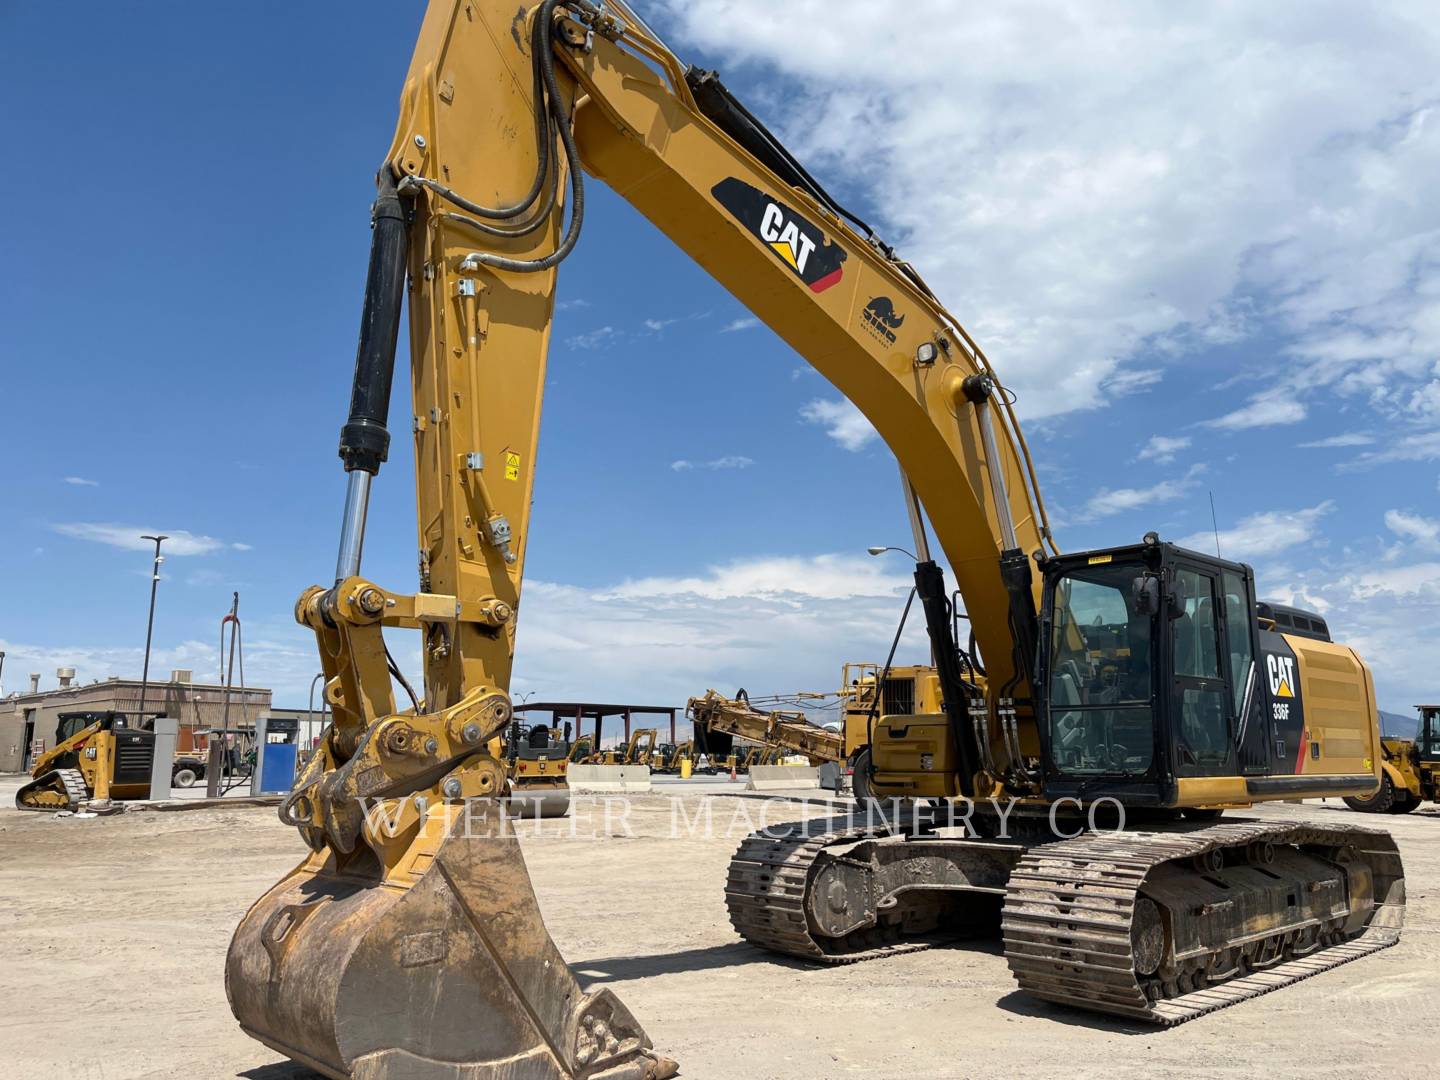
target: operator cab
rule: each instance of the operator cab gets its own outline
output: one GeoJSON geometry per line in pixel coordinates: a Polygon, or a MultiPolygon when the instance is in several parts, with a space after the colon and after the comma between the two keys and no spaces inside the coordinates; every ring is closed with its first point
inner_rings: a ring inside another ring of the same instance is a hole
{"type": "Polygon", "coordinates": [[[100,730],[118,731],[130,726],[127,714],[113,711],[84,711],[62,713],[57,716],[56,746],[68,740],[98,721],[102,721],[100,730]]]}
{"type": "Polygon", "coordinates": [[[1417,733],[1415,748],[1418,760],[1422,762],[1440,763],[1440,705],[1421,705],[1416,707],[1421,717],[1417,733]]]}
{"type": "Polygon", "coordinates": [[[513,759],[532,761],[564,760],[569,756],[571,748],[571,725],[567,721],[561,730],[545,724],[529,724],[516,720],[511,725],[509,756],[513,759]]]}
{"type": "MultiPolygon", "coordinates": [[[[1045,788],[1049,798],[1118,796],[1130,805],[1175,805],[1178,778],[1236,776],[1250,771],[1240,759],[1246,746],[1247,718],[1257,707],[1255,660],[1259,643],[1251,568],[1161,542],[1152,532],[1141,545],[1058,557],[1045,561],[1037,712],[1045,759],[1045,788]]],[[[1258,722],[1254,733],[1265,742],[1258,722]]]]}

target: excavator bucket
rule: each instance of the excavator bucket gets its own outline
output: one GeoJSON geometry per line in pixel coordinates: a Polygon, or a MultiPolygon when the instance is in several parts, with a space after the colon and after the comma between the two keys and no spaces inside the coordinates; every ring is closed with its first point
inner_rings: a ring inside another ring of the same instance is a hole
{"type": "Polygon", "coordinates": [[[608,990],[584,993],[545,929],[516,838],[506,834],[504,814],[494,799],[468,806],[463,828],[449,829],[455,817],[438,814],[432,829],[445,829],[431,855],[425,843],[409,847],[416,854],[384,879],[373,854],[362,844],[343,866],[328,846],[317,852],[252,906],[232,940],[227,959],[226,986],[232,1009],[246,1032],[288,1057],[331,1077],[359,1080],[661,1080],[675,1074],[676,1064],[651,1052],[649,1040],[624,1005],[608,990]]]}

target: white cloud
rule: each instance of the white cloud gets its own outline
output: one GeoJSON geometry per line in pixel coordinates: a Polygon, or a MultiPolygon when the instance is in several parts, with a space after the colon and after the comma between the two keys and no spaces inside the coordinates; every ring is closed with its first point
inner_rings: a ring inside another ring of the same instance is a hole
{"type": "Polygon", "coordinates": [[[241,542],[235,542],[230,545],[234,550],[245,552],[253,550],[253,545],[241,542]]]}
{"type": "Polygon", "coordinates": [[[1343,448],[1370,445],[1375,442],[1374,436],[1361,432],[1343,433],[1312,441],[1297,444],[1299,448],[1325,449],[1330,448],[1343,448]]]}
{"type": "Polygon", "coordinates": [[[95,487],[100,486],[99,482],[94,480],[75,476],[68,476],[64,478],[64,483],[74,486],[95,487]]]}
{"type": "Polygon", "coordinates": [[[1306,407],[1288,391],[1269,391],[1251,398],[1248,404],[1223,416],[1203,422],[1205,426],[1228,430],[1239,430],[1259,427],[1297,423],[1307,416],[1306,407]]]}
{"type": "Polygon", "coordinates": [[[618,331],[609,324],[588,332],[574,335],[566,339],[566,345],[573,349],[584,350],[595,350],[603,348],[609,344],[619,335],[618,331]]]}
{"type": "Polygon", "coordinates": [[[644,327],[652,333],[658,333],[681,320],[677,318],[661,319],[648,318],[643,321],[644,327]]]}
{"type": "Polygon", "coordinates": [[[1398,510],[1391,510],[1386,512],[1384,519],[1387,528],[1401,538],[1412,541],[1420,547],[1429,550],[1440,550],[1440,520],[1430,519],[1398,510]]]}
{"type": "Polygon", "coordinates": [[[1390,445],[1374,451],[1366,452],[1339,467],[1346,471],[1358,471],[1378,465],[1402,461],[1427,461],[1440,460],[1440,429],[1432,431],[1400,433],[1390,445]]]}
{"type": "MultiPolygon", "coordinates": [[[[1219,536],[1221,554],[1228,559],[1249,559],[1272,555],[1310,540],[1315,536],[1319,520],[1334,509],[1334,502],[1328,500],[1313,507],[1292,511],[1268,511],[1248,516],[1232,528],[1221,530],[1219,536]]],[[[1180,546],[1202,551],[1212,551],[1216,539],[1212,530],[1192,534],[1176,541],[1180,546]]]]}
{"type": "Polygon", "coordinates": [[[760,325],[759,320],[753,317],[741,317],[733,320],[721,328],[720,332],[725,333],[741,331],[756,327],[760,325]]]}
{"type": "Polygon", "coordinates": [[[806,422],[824,426],[827,434],[847,450],[857,453],[879,436],[870,423],[853,403],[847,399],[813,399],[801,407],[800,415],[806,422]]]}
{"type": "Polygon", "coordinates": [[[1346,577],[1343,582],[1358,599],[1389,598],[1393,600],[1419,597],[1440,600],[1440,563],[1429,562],[1399,567],[1363,571],[1346,577]]]}
{"type": "MultiPolygon", "coordinates": [[[[256,618],[245,622],[244,657],[248,685],[273,689],[275,705],[303,707],[318,664],[313,635],[282,617],[272,623],[256,618]]],[[[87,684],[114,676],[139,679],[145,654],[142,644],[119,646],[80,641],[58,644],[46,644],[0,639],[0,649],[6,652],[4,693],[28,688],[28,672],[42,674],[42,690],[55,687],[55,668],[66,666],[77,668],[77,682],[87,684]]],[[[158,635],[150,657],[150,676],[153,681],[166,681],[172,669],[190,669],[198,682],[216,682],[220,673],[215,641],[183,640],[175,644],[163,642],[158,635]]]]}
{"type": "MultiPolygon", "coordinates": [[[[540,581],[526,583],[517,629],[516,685],[559,700],[612,699],[671,705],[712,687],[727,693],[742,685],[757,693],[838,689],[842,664],[848,660],[883,661],[911,583],[907,574],[887,571],[884,561],[862,556],[823,555],[812,558],[761,558],[730,563],[691,577],[650,578],[594,590],[540,581]]],[[[925,663],[928,648],[918,606],[911,613],[897,663],[925,663]]]]}
{"type": "Polygon", "coordinates": [[[1205,470],[1204,465],[1195,465],[1180,479],[1168,479],[1145,488],[1101,489],[1088,500],[1075,519],[1080,522],[1090,522],[1116,514],[1178,499],[1198,486],[1198,478],[1205,470]]]}
{"type": "Polygon", "coordinates": [[[1258,407],[1231,422],[1298,420],[1305,396],[1327,387],[1391,412],[1440,410],[1440,375],[1430,369],[1440,348],[1440,201],[1424,197],[1440,167],[1440,70],[1432,5],[1405,0],[1367,5],[1362,19],[1342,4],[1301,10],[1234,0],[1187,8],[1077,0],[1062,11],[1034,1],[958,8],[947,0],[910,0],[899,19],[894,6],[854,0],[658,0],[665,31],[677,48],[696,43],[722,63],[760,73],[755,107],[815,173],[876,209],[880,225],[993,356],[1027,417],[1094,407],[1120,389],[1146,386],[1136,354],[1157,346],[1175,353],[1282,332],[1266,375],[1294,389],[1302,405],[1258,407]]]}
{"type": "Polygon", "coordinates": [[[558,301],[555,306],[558,311],[564,311],[581,309],[591,307],[589,301],[578,298],[566,299],[558,301]]]}
{"type": "Polygon", "coordinates": [[[1163,380],[1163,371],[1156,369],[1125,369],[1116,371],[1105,379],[1104,386],[1105,395],[1111,398],[1128,396],[1149,389],[1163,380]]]}
{"type": "Polygon", "coordinates": [[[706,461],[700,461],[696,462],[684,459],[673,461],[670,466],[673,471],[680,472],[698,469],[715,470],[722,470],[743,469],[755,465],[754,459],[741,455],[728,455],[706,461]]]}
{"type": "Polygon", "coordinates": [[[145,534],[167,536],[160,553],[169,556],[209,555],[227,545],[222,540],[177,529],[159,530],[152,527],[120,525],[111,523],[76,523],[56,523],[51,527],[55,532],[75,538],[104,544],[124,550],[154,552],[154,541],[142,539],[145,534]]]}
{"type": "Polygon", "coordinates": [[[1137,460],[1152,460],[1160,464],[1168,464],[1174,461],[1176,453],[1188,448],[1193,440],[1187,436],[1172,436],[1156,435],[1151,437],[1138,454],[1137,460]]]}
{"type": "Polygon", "coordinates": [[[884,561],[871,557],[829,554],[810,557],[785,557],[757,558],[710,567],[703,576],[649,578],[627,581],[600,595],[604,598],[679,597],[688,595],[714,599],[756,598],[841,599],[869,596],[890,596],[909,588],[910,577],[892,572],[884,561]]]}

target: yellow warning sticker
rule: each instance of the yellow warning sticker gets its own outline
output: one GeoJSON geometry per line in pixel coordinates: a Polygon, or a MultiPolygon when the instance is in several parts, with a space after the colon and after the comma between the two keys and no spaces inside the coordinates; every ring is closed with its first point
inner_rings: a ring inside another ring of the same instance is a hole
{"type": "Polygon", "coordinates": [[[519,454],[511,451],[506,451],[504,455],[505,465],[504,473],[507,480],[516,481],[519,479],[520,471],[520,463],[521,459],[519,454]]]}
{"type": "Polygon", "coordinates": [[[1093,556],[1088,559],[1088,564],[1093,565],[1110,563],[1112,560],[1112,556],[1108,555],[1101,555],[1093,556]]]}

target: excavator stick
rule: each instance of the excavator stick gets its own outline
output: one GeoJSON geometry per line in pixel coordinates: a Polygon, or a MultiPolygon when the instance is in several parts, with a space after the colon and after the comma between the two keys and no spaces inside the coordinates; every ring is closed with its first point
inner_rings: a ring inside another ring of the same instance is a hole
{"type": "Polygon", "coordinates": [[[518,842],[505,825],[506,769],[486,748],[512,721],[509,685],[554,272],[456,275],[475,230],[451,221],[416,175],[483,177],[499,191],[521,192],[536,177],[530,227],[514,219],[502,243],[512,257],[538,256],[557,243],[569,154],[571,90],[551,71],[553,0],[532,14],[499,0],[433,4],[424,18],[391,152],[380,171],[349,416],[340,436],[348,483],[334,585],[308,588],[296,606],[296,619],[315,633],[334,723],[279,813],[304,839],[312,854],[249,911],[233,936],[225,974],[230,1005],[243,1029],[279,1052],[332,1077],[360,1080],[660,1080],[675,1073],[612,992],[584,993],[545,929],[518,842]],[[412,401],[421,543],[419,592],[394,594],[359,577],[371,480],[389,454],[387,419],[407,284],[411,319],[412,401]],[[388,627],[420,632],[426,676],[422,694],[406,684],[381,635],[388,627]],[[394,682],[408,690],[412,707],[396,709],[394,682]]]}
{"type": "Polygon", "coordinates": [[[315,853],[253,905],[234,937],[227,957],[226,986],[232,1009],[246,1032],[275,1050],[330,1077],[358,1080],[654,1080],[674,1074],[674,1063],[651,1053],[649,1041],[624,1005],[609,991],[583,992],[544,927],[521,852],[496,799],[445,805],[427,816],[404,871],[386,876],[368,848],[345,861],[328,849],[315,853]]]}

